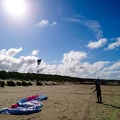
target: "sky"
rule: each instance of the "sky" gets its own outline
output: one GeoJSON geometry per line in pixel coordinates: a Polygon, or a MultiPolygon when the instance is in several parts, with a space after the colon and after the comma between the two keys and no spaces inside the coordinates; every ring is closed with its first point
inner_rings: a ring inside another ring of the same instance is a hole
{"type": "Polygon", "coordinates": [[[59,75],[86,78],[114,79],[120,80],[120,12],[120,0],[16,0],[0,0],[0,70],[21,72],[22,73],[35,73],[39,70],[39,74],[55,74],[59,75]],[[40,65],[37,64],[37,59],[41,59],[40,65]]]}

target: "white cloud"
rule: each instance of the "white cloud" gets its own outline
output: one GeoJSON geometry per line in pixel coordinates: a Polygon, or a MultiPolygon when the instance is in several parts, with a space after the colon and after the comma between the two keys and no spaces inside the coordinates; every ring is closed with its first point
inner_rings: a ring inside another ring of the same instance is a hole
{"type": "Polygon", "coordinates": [[[83,78],[81,77],[87,78],[85,77],[93,78],[97,78],[114,79],[120,79],[120,62],[117,62],[119,61],[113,63],[108,61],[99,61],[92,63],[88,62],[84,62],[85,59],[89,59],[87,57],[87,53],[80,51],[71,51],[68,53],[64,53],[61,62],[56,64],[47,64],[43,59],[39,66],[37,65],[37,61],[38,57],[32,55],[24,56],[20,56],[19,58],[15,58],[15,55],[21,51],[22,51],[22,48],[17,48],[19,49],[13,48],[12,48],[8,50],[4,49],[0,50],[0,70],[12,71],[23,72],[28,73],[26,72],[36,73],[39,68],[39,72],[43,74],[55,74],[69,76],[79,77],[83,78]]]}
{"type": "Polygon", "coordinates": [[[107,43],[107,39],[105,38],[103,38],[97,41],[92,42],[91,40],[87,46],[88,48],[93,49],[99,48],[103,46],[107,43]]]}
{"type": "Polygon", "coordinates": [[[33,50],[31,54],[31,55],[35,56],[38,55],[39,51],[40,50],[33,50]]]}
{"type": "Polygon", "coordinates": [[[55,26],[59,24],[55,21],[54,20],[51,24],[48,20],[43,20],[41,21],[36,25],[40,27],[51,26],[55,26]]]}
{"type": "Polygon", "coordinates": [[[118,64],[117,62],[113,64],[111,62],[107,61],[99,61],[92,64],[88,62],[83,62],[81,61],[85,59],[86,57],[87,59],[87,54],[85,52],[75,51],[71,51],[68,53],[64,53],[63,58],[60,64],[56,65],[55,64],[49,65],[45,63],[44,62],[44,67],[42,64],[41,66],[41,72],[48,74],[56,74],[68,76],[80,77],[83,78],[81,77],[87,78],[85,77],[90,78],[95,78],[112,79],[119,79],[120,77],[119,72],[120,74],[120,69],[118,72],[118,67],[119,69],[120,61],[118,64]],[[109,69],[111,69],[111,66],[113,70],[114,69],[113,71],[112,69],[112,73],[109,69]]]}
{"type": "Polygon", "coordinates": [[[109,64],[109,62],[107,61],[99,61],[97,62],[96,62],[92,64],[91,64],[88,62],[83,63],[83,66],[85,69],[89,74],[87,75],[99,72],[101,69],[105,67],[105,65],[109,64]]]}
{"type": "Polygon", "coordinates": [[[82,16],[81,18],[81,15],[79,19],[78,17],[76,18],[69,18],[65,20],[73,22],[79,22],[80,24],[85,26],[95,34],[97,40],[101,39],[103,36],[103,32],[101,28],[101,26],[98,21],[90,20],[84,19],[86,18],[82,16]]]}
{"type": "Polygon", "coordinates": [[[60,65],[58,66],[61,71],[60,70],[60,74],[66,75],[70,74],[69,75],[73,74],[76,70],[80,68],[82,66],[80,64],[81,60],[85,59],[87,56],[88,55],[84,52],[75,51],[71,51],[68,53],[64,53],[63,58],[60,65]]]}
{"type": "Polygon", "coordinates": [[[51,26],[55,26],[58,25],[56,21],[55,21],[51,23],[51,26]]]}
{"type": "Polygon", "coordinates": [[[117,62],[115,63],[111,66],[110,66],[108,70],[113,71],[119,71],[120,69],[120,62],[117,62]]]}
{"type": "Polygon", "coordinates": [[[49,21],[47,20],[43,20],[41,21],[37,24],[39,27],[43,27],[49,24],[49,21]]]}
{"type": "Polygon", "coordinates": [[[99,39],[103,37],[102,32],[102,30],[100,24],[99,25],[98,21],[88,20],[82,23],[95,33],[96,38],[99,39]]]}
{"type": "Polygon", "coordinates": [[[0,51],[0,55],[4,55],[10,57],[14,57],[18,52],[22,51],[22,47],[18,48],[19,49],[12,48],[7,51],[5,50],[7,49],[3,49],[0,51]]]}
{"type": "Polygon", "coordinates": [[[12,48],[7,51],[6,52],[6,56],[13,57],[19,52],[22,51],[22,47],[18,49],[12,48]]]}
{"type": "Polygon", "coordinates": [[[116,41],[117,42],[111,43],[107,46],[109,47],[104,50],[110,50],[120,47],[120,37],[119,37],[115,39],[116,41]]]}
{"type": "Polygon", "coordinates": [[[2,49],[0,52],[0,55],[4,55],[6,51],[6,49],[2,49]]]}
{"type": "Polygon", "coordinates": [[[1,54],[0,55],[0,70],[12,71],[25,72],[35,72],[37,64],[37,61],[36,61],[38,58],[34,56],[22,56],[19,58],[15,58],[15,56],[18,52],[22,51],[22,48],[17,48],[19,49],[14,48],[10,48],[9,50],[4,49],[0,50],[0,53],[3,53],[1,54]]]}
{"type": "Polygon", "coordinates": [[[84,52],[75,51],[71,51],[68,53],[64,53],[62,63],[65,64],[73,63],[74,62],[79,63],[80,61],[81,60],[87,57],[87,54],[84,52]]]}
{"type": "Polygon", "coordinates": [[[119,79],[120,81],[120,62],[114,62],[116,63],[111,63],[111,65],[107,67],[105,67],[99,72],[99,76],[102,76],[104,78],[117,79],[119,79]]]}

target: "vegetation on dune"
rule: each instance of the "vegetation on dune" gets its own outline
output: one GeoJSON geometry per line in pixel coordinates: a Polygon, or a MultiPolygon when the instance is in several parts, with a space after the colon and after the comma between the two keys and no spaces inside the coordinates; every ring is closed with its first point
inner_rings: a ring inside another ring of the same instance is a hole
{"type": "MultiPolygon", "coordinates": [[[[86,78],[82,78],[74,77],[66,76],[56,75],[44,74],[28,73],[11,72],[7,72],[3,70],[4,71],[0,71],[0,86],[3,87],[5,86],[5,82],[2,81],[7,80],[8,80],[6,84],[8,86],[29,86],[33,84],[30,82],[36,82],[36,85],[40,86],[44,84],[42,83],[43,81],[47,82],[52,81],[58,83],[71,82],[76,84],[80,83],[81,84],[93,84],[96,79],[86,78]],[[21,82],[16,81],[18,80],[21,82]]],[[[105,80],[105,79],[103,80],[102,78],[101,83],[104,84],[114,84],[112,83],[119,85],[120,85],[120,80],[105,80]]]]}
{"type": "Polygon", "coordinates": [[[14,81],[10,80],[8,81],[7,81],[6,85],[9,86],[16,86],[16,83],[14,81]]]}
{"type": "Polygon", "coordinates": [[[0,81],[0,86],[3,87],[5,86],[5,81],[0,81]]]}

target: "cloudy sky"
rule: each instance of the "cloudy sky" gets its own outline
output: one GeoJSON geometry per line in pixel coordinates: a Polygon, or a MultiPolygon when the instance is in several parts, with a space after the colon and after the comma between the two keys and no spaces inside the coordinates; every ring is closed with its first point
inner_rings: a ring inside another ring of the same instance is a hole
{"type": "Polygon", "coordinates": [[[16,0],[0,0],[0,70],[35,73],[39,69],[40,73],[45,74],[53,74],[73,76],[76,77],[91,78],[120,79],[120,12],[120,0],[16,0]],[[42,59],[41,63],[38,67],[36,60],[40,58],[42,59]]]}

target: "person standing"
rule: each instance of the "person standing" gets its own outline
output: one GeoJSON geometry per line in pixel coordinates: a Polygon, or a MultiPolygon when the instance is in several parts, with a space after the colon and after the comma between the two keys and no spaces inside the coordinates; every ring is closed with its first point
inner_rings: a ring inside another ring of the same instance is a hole
{"type": "Polygon", "coordinates": [[[99,103],[102,104],[102,100],[101,91],[100,82],[99,81],[95,81],[95,85],[96,89],[92,92],[95,92],[96,90],[97,94],[97,102],[95,103],[99,103]]]}

